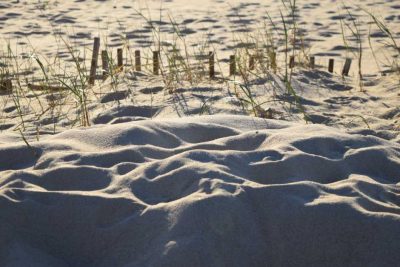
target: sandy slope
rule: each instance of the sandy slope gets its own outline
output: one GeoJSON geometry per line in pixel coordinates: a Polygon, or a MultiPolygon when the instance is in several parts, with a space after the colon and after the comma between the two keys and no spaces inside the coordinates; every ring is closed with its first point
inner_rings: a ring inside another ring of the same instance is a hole
{"type": "MultiPolygon", "coordinates": [[[[366,50],[364,92],[358,90],[354,67],[349,78],[344,79],[338,75],[342,62],[337,63],[336,74],[329,74],[322,67],[314,71],[295,67],[292,84],[308,120],[304,122],[304,114],[282,83],[282,75],[270,73],[248,80],[251,94],[263,112],[269,110],[271,119],[253,118],[251,107],[240,101],[244,94],[233,77],[227,82],[205,80],[198,84],[178,83],[172,90],[166,89],[161,78],[127,69],[115,77],[118,83],[107,80],[87,89],[90,128],[79,128],[80,105],[68,92],[19,91],[0,94],[0,266],[391,266],[396,266],[400,260],[400,117],[398,76],[380,77],[371,53],[366,50]],[[14,105],[18,98],[20,110],[14,105]]],[[[21,52],[23,57],[29,56],[32,48],[52,58],[56,54],[68,61],[69,57],[60,43],[54,42],[53,30],[74,41],[74,45],[90,47],[94,36],[108,37],[110,47],[121,46],[121,36],[128,38],[132,48],[149,46],[151,31],[134,11],[149,8],[150,16],[156,21],[161,2],[121,0],[31,1],[0,2],[0,36],[30,48],[21,52]]],[[[168,37],[167,13],[183,25],[192,46],[208,35],[221,57],[227,57],[237,44],[231,34],[245,33],[258,27],[254,22],[265,18],[265,8],[279,20],[279,1],[202,1],[164,1],[161,28],[168,37]]],[[[305,31],[307,43],[318,56],[317,63],[325,66],[327,57],[343,58],[348,55],[342,45],[337,1],[308,1],[298,1],[300,12],[299,23],[305,31]]],[[[365,0],[360,4],[380,15],[397,30],[399,5],[394,1],[365,0]]],[[[382,67],[386,60],[378,45],[385,37],[375,32],[373,40],[382,67]]],[[[362,10],[353,4],[351,10],[362,20],[366,20],[362,10]]]]}
{"type": "MultiPolygon", "coordinates": [[[[110,79],[87,90],[89,116],[91,124],[113,124],[155,118],[172,118],[190,116],[226,114],[254,114],[251,105],[244,105],[241,99],[245,98],[243,89],[231,82],[205,81],[195,85],[181,83],[171,92],[165,88],[161,78],[139,72],[129,71],[118,76],[118,85],[113,84],[110,79]]],[[[353,85],[353,78],[344,80],[338,76],[322,71],[303,69],[297,69],[291,81],[300,103],[306,114],[309,124],[323,124],[342,129],[349,132],[375,136],[400,143],[399,126],[400,128],[399,88],[396,80],[391,77],[367,77],[365,85],[365,92],[360,92],[358,87],[353,85]]],[[[26,98],[20,101],[20,109],[16,109],[13,95],[0,95],[0,143],[7,143],[12,140],[21,141],[21,135],[17,129],[24,125],[24,135],[27,140],[35,140],[79,126],[80,106],[75,98],[69,92],[58,92],[50,93],[38,91],[26,93],[26,98]],[[21,109],[24,116],[21,120],[21,109]]],[[[247,83],[253,98],[262,110],[272,110],[271,118],[289,121],[297,121],[305,125],[304,115],[296,104],[295,98],[288,93],[281,76],[270,73],[247,83]]]]}
{"type": "Polygon", "coordinates": [[[21,144],[0,145],[0,158],[8,157],[0,172],[0,236],[0,265],[5,266],[275,266],[394,266],[399,262],[400,216],[399,201],[400,145],[377,138],[346,134],[325,126],[309,126],[238,116],[206,116],[195,118],[134,122],[109,126],[99,126],[84,130],[71,130],[32,144],[32,151],[21,144]]]}

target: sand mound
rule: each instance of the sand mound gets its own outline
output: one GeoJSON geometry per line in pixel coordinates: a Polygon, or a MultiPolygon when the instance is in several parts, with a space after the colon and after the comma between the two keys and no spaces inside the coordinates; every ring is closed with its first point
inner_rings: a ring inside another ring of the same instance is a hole
{"type": "Polygon", "coordinates": [[[0,211],[0,266],[394,266],[400,262],[400,174],[400,145],[371,136],[343,133],[335,129],[319,125],[305,125],[237,116],[206,116],[167,120],[147,120],[111,125],[101,125],[83,130],[70,130],[35,143],[28,149],[25,144],[0,145],[0,211]]]}

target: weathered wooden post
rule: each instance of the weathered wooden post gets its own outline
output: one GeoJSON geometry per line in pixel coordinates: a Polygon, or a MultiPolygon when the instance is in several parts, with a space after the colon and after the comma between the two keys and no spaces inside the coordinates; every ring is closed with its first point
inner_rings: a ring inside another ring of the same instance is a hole
{"type": "Polygon", "coordinates": [[[96,72],[98,59],[100,44],[100,38],[96,37],[95,36],[94,41],[92,55],[91,65],[89,79],[89,84],[92,85],[93,85],[96,77],[96,72]]]}
{"type": "Polygon", "coordinates": [[[141,55],[140,50],[135,50],[135,70],[137,71],[141,71],[141,55]]]}
{"type": "Polygon", "coordinates": [[[229,75],[231,76],[236,74],[236,62],[235,55],[231,55],[230,58],[230,68],[229,75]]]}
{"type": "Polygon", "coordinates": [[[255,57],[254,55],[250,55],[249,62],[249,70],[254,70],[255,68],[255,57]]]}
{"type": "Polygon", "coordinates": [[[270,61],[269,63],[272,70],[273,68],[274,73],[276,73],[277,69],[277,57],[276,52],[272,51],[273,52],[269,52],[270,61]]]}
{"type": "Polygon", "coordinates": [[[346,58],[346,59],[342,72],[342,76],[348,76],[352,61],[350,58],[346,58]]]}
{"type": "Polygon", "coordinates": [[[119,70],[123,70],[123,50],[124,49],[120,48],[118,49],[117,50],[117,65],[119,70]]]}
{"type": "Polygon", "coordinates": [[[215,59],[214,52],[210,51],[209,54],[209,76],[210,78],[214,78],[215,76],[215,59]]]}
{"type": "Polygon", "coordinates": [[[312,69],[316,68],[315,67],[315,57],[313,56],[312,55],[309,59],[309,65],[310,63],[309,67],[312,69]]]}
{"type": "Polygon", "coordinates": [[[328,70],[330,73],[333,73],[334,69],[334,59],[329,59],[329,63],[328,70]]]}
{"type": "Polygon", "coordinates": [[[295,62],[295,58],[292,54],[292,56],[290,56],[289,64],[289,68],[291,69],[294,68],[295,62]]]}
{"type": "Polygon", "coordinates": [[[159,51],[153,51],[153,72],[155,75],[159,75],[159,51]]]}
{"type": "Polygon", "coordinates": [[[109,61],[108,54],[106,50],[103,50],[101,54],[102,64],[102,68],[103,70],[102,75],[102,79],[105,81],[109,74],[109,61]]]}

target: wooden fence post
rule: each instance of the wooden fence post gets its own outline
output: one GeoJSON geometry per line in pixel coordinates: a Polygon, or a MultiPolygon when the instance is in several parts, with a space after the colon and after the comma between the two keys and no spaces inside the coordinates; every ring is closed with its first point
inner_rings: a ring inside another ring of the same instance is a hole
{"type": "Polygon", "coordinates": [[[294,68],[295,62],[295,57],[294,56],[290,56],[289,64],[289,68],[291,69],[294,68]]]}
{"type": "Polygon", "coordinates": [[[159,51],[153,51],[153,72],[155,75],[159,75],[159,51]]]}
{"type": "Polygon", "coordinates": [[[215,76],[215,65],[214,52],[210,51],[209,54],[209,76],[210,78],[214,78],[215,76]]]}
{"type": "Polygon", "coordinates": [[[141,55],[140,50],[135,50],[135,70],[137,71],[141,71],[141,55]]]}
{"type": "Polygon", "coordinates": [[[342,72],[342,76],[348,76],[352,61],[350,58],[346,58],[346,59],[342,72]]]}
{"type": "Polygon", "coordinates": [[[249,62],[249,70],[254,70],[255,68],[255,57],[254,55],[250,55],[249,62]]]}
{"type": "Polygon", "coordinates": [[[104,79],[105,81],[108,76],[109,72],[109,61],[108,54],[106,50],[103,50],[101,54],[102,62],[102,70],[103,68],[102,76],[103,81],[104,79]]]}
{"type": "Polygon", "coordinates": [[[329,63],[328,70],[330,73],[333,73],[334,69],[334,59],[329,59],[329,63]]]}
{"type": "Polygon", "coordinates": [[[270,60],[270,62],[269,63],[271,68],[273,69],[274,73],[276,73],[277,67],[277,57],[276,52],[272,51],[274,52],[269,52],[270,60]]]}
{"type": "Polygon", "coordinates": [[[230,68],[229,75],[231,76],[236,74],[236,62],[235,55],[231,55],[230,58],[230,68]]]}
{"type": "Polygon", "coordinates": [[[123,50],[124,49],[120,48],[118,49],[117,50],[117,65],[119,70],[123,70],[123,50]]]}
{"type": "Polygon", "coordinates": [[[310,63],[309,67],[312,69],[316,68],[315,67],[315,57],[313,56],[311,56],[309,62],[310,60],[309,64],[310,63]]]}
{"type": "Polygon", "coordinates": [[[91,66],[89,78],[89,84],[92,85],[93,85],[96,77],[96,72],[98,59],[100,44],[100,38],[96,37],[95,36],[94,41],[92,55],[91,66]]]}

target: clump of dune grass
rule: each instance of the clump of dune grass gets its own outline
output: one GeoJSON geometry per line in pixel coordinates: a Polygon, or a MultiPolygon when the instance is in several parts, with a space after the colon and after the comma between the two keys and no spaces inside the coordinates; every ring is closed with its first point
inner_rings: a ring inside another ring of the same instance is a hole
{"type": "Polygon", "coordinates": [[[360,22],[351,12],[348,6],[344,5],[344,10],[346,11],[346,15],[348,22],[344,19],[340,19],[341,30],[342,34],[342,39],[347,51],[353,54],[357,58],[358,66],[358,73],[359,87],[360,91],[364,91],[362,66],[364,50],[363,43],[363,38],[360,27],[360,22]],[[353,50],[352,42],[357,48],[353,50]],[[350,32],[350,38],[348,38],[347,32],[350,32]]]}
{"type": "Polygon", "coordinates": [[[391,69],[397,73],[399,78],[399,83],[400,81],[400,68],[399,64],[400,52],[400,47],[397,42],[393,32],[392,31],[388,25],[381,19],[380,19],[370,11],[364,10],[369,16],[372,20],[374,24],[380,31],[386,35],[386,40],[384,40],[384,46],[393,52],[394,52],[394,56],[390,57],[392,58],[392,62],[389,62],[391,69]]]}

